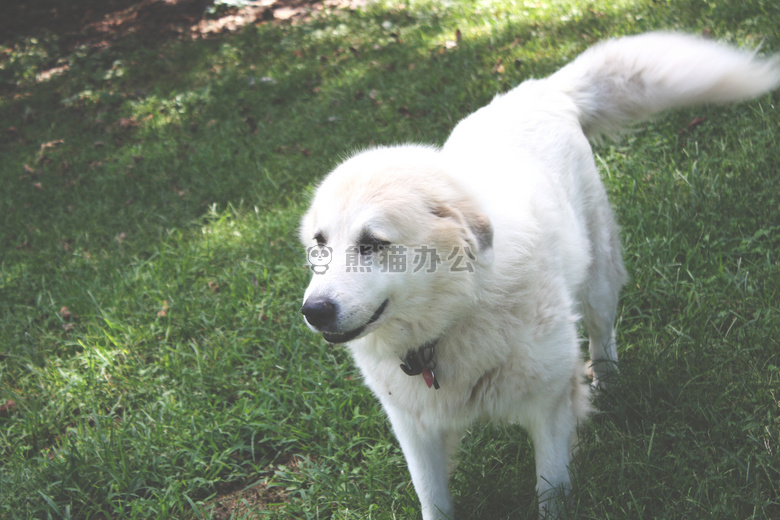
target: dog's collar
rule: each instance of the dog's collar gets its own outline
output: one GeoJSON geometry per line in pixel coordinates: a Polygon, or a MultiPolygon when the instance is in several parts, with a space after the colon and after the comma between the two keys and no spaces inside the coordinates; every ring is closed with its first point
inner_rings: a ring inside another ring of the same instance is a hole
{"type": "Polygon", "coordinates": [[[422,375],[428,387],[432,386],[438,390],[440,386],[433,371],[436,367],[436,363],[434,357],[434,349],[439,339],[435,339],[424,344],[416,349],[410,349],[402,359],[403,363],[399,366],[407,375],[411,376],[422,375]]]}

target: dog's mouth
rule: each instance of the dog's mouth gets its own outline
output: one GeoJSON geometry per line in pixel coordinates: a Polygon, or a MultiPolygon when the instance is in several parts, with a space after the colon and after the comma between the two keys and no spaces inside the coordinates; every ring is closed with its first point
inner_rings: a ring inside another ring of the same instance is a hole
{"type": "Polygon", "coordinates": [[[387,307],[390,299],[386,299],[380,306],[366,323],[362,326],[353,330],[341,333],[335,332],[323,332],[322,335],[326,341],[332,344],[338,344],[347,342],[358,337],[365,329],[369,325],[377,321],[381,316],[387,307]]]}

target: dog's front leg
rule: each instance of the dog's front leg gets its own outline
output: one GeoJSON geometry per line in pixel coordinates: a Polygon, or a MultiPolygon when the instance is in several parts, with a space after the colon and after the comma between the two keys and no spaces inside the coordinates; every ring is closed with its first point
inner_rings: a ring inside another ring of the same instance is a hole
{"type": "Polygon", "coordinates": [[[571,451],[576,435],[577,417],[571,400],[566,396],[560,396],[556,402],[551,403],[551,413],[536,424],[528,428],[534,445],[537,476],[537,492],[539,503],[539,518],[550,520],[559,518],[561,510],[565,509],[567,502],[567,498],[571,490],[569,467],[571,460],[571,451]]]}
{"type": "Polygon", "coordinates": [[[448,475],[448,436],[446,431],[430,429],[407,412],[391,406],[385,407],[397,438],[404,453],[416,492],[421,505],[423,520],[453,520],[453,508],[447,485],[448,475]]]}

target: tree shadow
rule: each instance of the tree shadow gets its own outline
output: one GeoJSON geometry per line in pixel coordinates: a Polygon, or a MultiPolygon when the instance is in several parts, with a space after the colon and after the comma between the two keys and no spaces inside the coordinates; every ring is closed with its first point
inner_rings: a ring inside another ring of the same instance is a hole
{"type": "Polygon", "coordinates": [[[215,0],[83,0],[75,2],[62,2],[55,0],[29,0],[22,2],[10,2],[4,9],[4,15],[0,21],[0,44],[9,45],[28,38],[53,37],[70,50],[79,46],[105,47],[129,38],[138,41],[163,41],[184,36],[196,38],[234,31],[244,26],[274,20],[304,19],[312,11],[320,11],[326,7],[364,5],[361,0],[250,0],[235,6],[215,5],[215,0]]]}

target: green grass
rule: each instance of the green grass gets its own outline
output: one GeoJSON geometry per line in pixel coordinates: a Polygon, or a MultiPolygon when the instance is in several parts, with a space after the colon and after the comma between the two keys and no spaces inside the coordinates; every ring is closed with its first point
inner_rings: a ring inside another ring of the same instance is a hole
{"type": "MultiPolygon", "coordinates": [[[[313,185],[343,156],[356,148],[408,140],[441,143],[459,119],[525,78],[548,74],[598,39],[659,28],[687,30],[770,51],[780,51],[780,5],[775,1],[648,0],[596,2],[382,2],[352,13],[335,11],[295,25],[263,25],[209,40],[123,41],[103,49],[65,48],[54,33],[9,43],[0,65],[0,405],[16,402],[0,413],[0,518],[230,518],[219,506],[232,498],[239,518],[414,518],[419,510],[402,455],[377,404],[363,386],[343,349],[329,348],[303,327],[298,310],[308,275],[295,230],[313,185]],[[63,71],[46,79],[39,74],[56,67],[63,71]]],[[[624,253],[631,276],[619,307],[620,380],[597,404],[600,411],[584,429],[574,472],[577,493],[571,517],[600,519],[667,518],[780,519],[780,130],[779,93],[740,106],[699,108],[660,117],[615,144],[597,147],[598,162],[623,228],[624,253]]],[[[451,486],[461,518],[535,518],[532,453],[526,435],[513,427],[474,426],[451,486]]]]}

